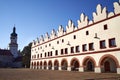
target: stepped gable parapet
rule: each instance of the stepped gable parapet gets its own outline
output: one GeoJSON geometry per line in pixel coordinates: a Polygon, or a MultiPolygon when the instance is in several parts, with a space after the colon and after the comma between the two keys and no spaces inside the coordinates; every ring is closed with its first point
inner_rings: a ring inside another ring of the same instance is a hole
{"type": "Polygon", "coordinates": [[[88,16],[86,16],[83,12],[80,16],[80,19],[78,20],[77,21],[78,24],[76,28],[72,20],[70,20],[68,21],[68,25],[66,26],[66,30],[64,30],[64,28],[61,24],[59,27],[57,31],[56,31],[53,29],[50,35],[50,37],[48,33],[47,32],[43,38],[43,34],[40,38],[40,41],[39,39],[35,40],[33,40],[33,46],[37,45],[38,41],[40,44],[56,38],[64,35],[79,29],[84,27],[88,27],[86,26],[93,24],[102,20],[104,20],[115,15],[120,14],[120,3],[118,2],[114,2],[113,4],[114,8],[114,12],[109,12],[108,14],[107,9],[108,8],[104,7],[102,8],[101,4],[98,4],[96,8],[96,12],[93,12],[93,19],[89,21],[88,16]]]}
{"type": "Polygon", "coordinates": [[[36,41],[36,45],[38,45],[40,42],[39,38],[37,37],[36,41]]]}
{"type": "Polygon", "coordinates": [[[96,12],[93,12],[93,21],[96,22],[107,18],[107,10],[105,6],[102,10],[102,7],[99,3],[96,8],[96,12]]]}
{"type": "Polygon", "coordinates": [[[74,23],[73,23],[71,19],[70,21],[69,19],[68,24],[66,27],[66,33],[68,33],[74,31],[75,27],[74,23]]]}
{"type": "Polygon", "coordinates": [[[83,12],[80,16],[80,20],[76,21],[78,22],[78,28],[81,28],[88,25],[88,20],[89,22],[87,15],[86,17],[84,13],[83,12]]]}
{"type": "Polygon", "coordinates": [[[56,33],[54,29],[53,29],[51,33],[50,38],[52,39],[56,38],[56,33]]]}
{"type": "Polygon", "coordinates": [[[114,12],[115,14],[119,14],[120,12],[120,3],[116,2],[113,3],[114,7],[114,12]]]}
{"type": "Polygon", "coordinates": [[[34,39],[32,45],[33,46],[37,45],[36,44],[36,41],[34,39]]]}
{"type": "Polygon", "coordinates": [[[40,43],[43,43],[44,42],[44,38],[42,34],[40,37],[40,43]]]}
{"type": "Polygon", "coordinates": [[[45,42],[49,40],[50,38],[48,33],[46,33],[44,39],[45,42]]]}
{"type": "Polygon", "coordinates": [[[57,33],[58,37],[64,35],[65,33],[64,34],[64,29],[62,25],[60,25],[58,30],[57,33]]]}

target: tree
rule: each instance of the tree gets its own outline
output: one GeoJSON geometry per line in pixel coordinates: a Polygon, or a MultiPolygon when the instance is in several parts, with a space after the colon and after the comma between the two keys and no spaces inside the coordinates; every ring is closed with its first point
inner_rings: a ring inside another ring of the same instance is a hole
{"type": "Polygon", "coordinates": [[[22,52],[20,53],[23,55],[22,60],[23,66],[27,68],[31,67],[30,66],[31,54],[31,49],[32,43],[29,43],[28,46],[26,46],[24,47],[22,52]]]}

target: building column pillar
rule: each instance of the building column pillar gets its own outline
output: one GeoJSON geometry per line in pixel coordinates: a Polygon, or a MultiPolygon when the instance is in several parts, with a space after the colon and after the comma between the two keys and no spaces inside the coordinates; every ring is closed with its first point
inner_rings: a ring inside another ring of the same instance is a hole
{"type": "Polygon", "coordinates": [[[82,72],[84,72],[84,68],[83,67],[79,67],[79,71],[82,72]]]}
{"type": "Polygon", "coordinates": [[[46,66],[46,70],[49,70],[49,68],[50,67],[46,66]]]}
{"type": "Polygon", "coordinates": [[[44,69],[44,66],[42,66],[42,69],[44,69]]]}
{"type": "Polygon", "coordinates": [[[30,66],[30,69],[33,69],[33,66],[30,66]]]}
{"type": "Polygon", "coordinates": [[[117,74],[120,74],[120,68],[117,68],[117,74]]]}
{"type": "Polygon", "coordinates": [[[94,70],[95,73],[101,73],[101,67],[95,67],[94,70]]]}
{"type": "Polygon", "coordinates": [[[58,70],[62,70],[60,65],[58,69],[58,70]]]}
{"type": "Polygon", "coordinates": [[[71,71],[71,67],[69,65],[67,68],[67,71],[71,71]]]}
{"type": "Polygon", "coordinates": [[[53,65],[52,70],[54,70],[54,66],[53,65]]]}
{"type": "Polygon", "coordinates": [[[35,69],[37,69],[37,66],[35,66],[35,69]]]}
{"type": "Polygon", "coordinates": [[[40,66],[37,68],[40,69],[40,66]]]}

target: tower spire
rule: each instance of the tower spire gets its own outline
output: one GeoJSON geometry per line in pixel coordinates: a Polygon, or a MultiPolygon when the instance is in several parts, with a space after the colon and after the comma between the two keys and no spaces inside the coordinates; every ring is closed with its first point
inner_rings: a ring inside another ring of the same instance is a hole
{"type": "Polygon", "coordinates": [[[12,31],[11,36],[17,36],[16,31],[15,25],[14,23],[13,32],[12,31]]]}
{"type": "Polygon", "coordinates": [[[15,25],[14,23],[13,32],[14,34],[16,31],[15,25]]]}
{"type": "Polygon", "coordinates": [[[13,32],[14,33],[16,33],[16,29],[14,25],[13,32]]]}
{"type": "Polygon", "coordinates": [[[13,30],[12,34],[11,32],[10,41],[9,48],[15,59],[18,55],[18,48],[17,39],[17,35],[15,26],[14,24],[13,30]]]}

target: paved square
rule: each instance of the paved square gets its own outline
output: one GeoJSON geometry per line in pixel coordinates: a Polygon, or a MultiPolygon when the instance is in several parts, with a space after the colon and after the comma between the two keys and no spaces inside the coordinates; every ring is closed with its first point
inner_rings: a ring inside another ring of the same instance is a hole
{"type": "Polygon", "coordinates": [[[112,73],[99,73],[101,74],[90,72],[84,72],[84,73],[72,71],[68,72],[70,71],[59,71],[45,70],[41,70],[25,69],[0,69],[0,80],[119,80],[120,78],[120,74],[112,73]]]}

